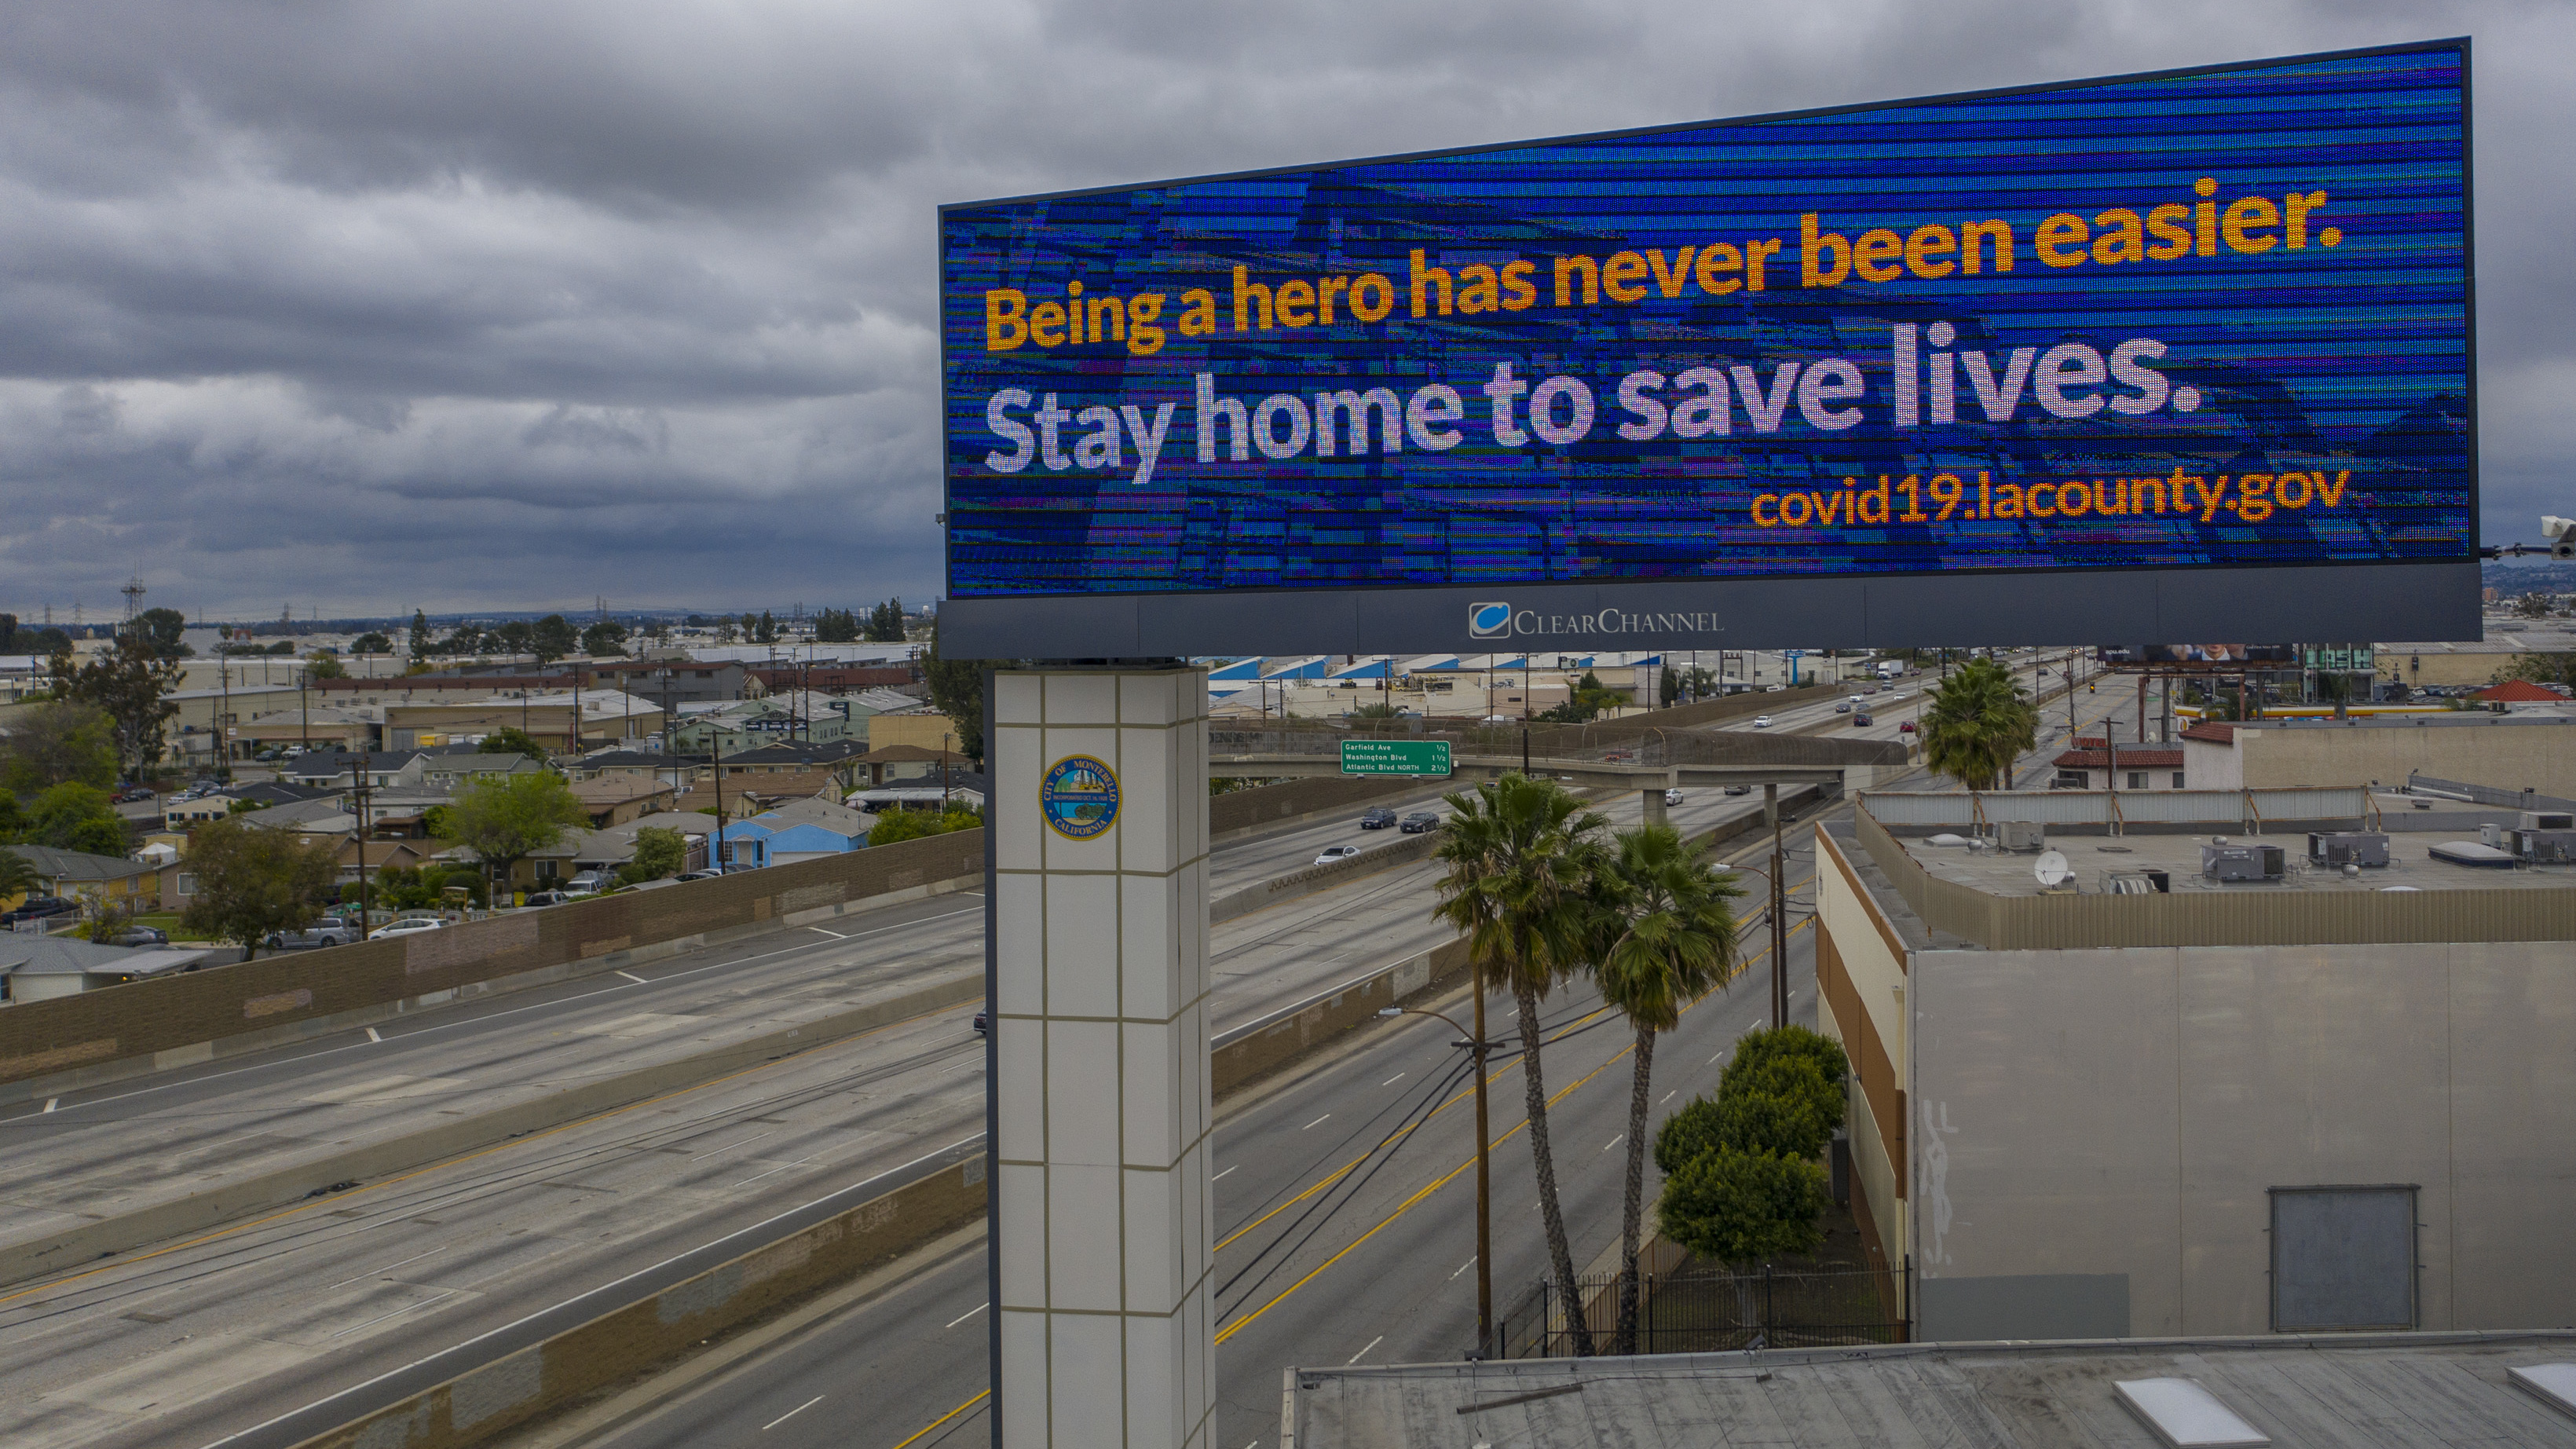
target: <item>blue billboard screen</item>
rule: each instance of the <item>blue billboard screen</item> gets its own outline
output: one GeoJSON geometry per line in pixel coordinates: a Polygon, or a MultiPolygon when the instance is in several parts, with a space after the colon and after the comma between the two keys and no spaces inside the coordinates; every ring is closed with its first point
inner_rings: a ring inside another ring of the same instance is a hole
{"type": "Polygon", "coordinates": [[[940,214],[949,591],[953,599],[1089,595],[2396,563],[2476,556],[2465,42],[2440,44],[949,208],[940,214]]]}

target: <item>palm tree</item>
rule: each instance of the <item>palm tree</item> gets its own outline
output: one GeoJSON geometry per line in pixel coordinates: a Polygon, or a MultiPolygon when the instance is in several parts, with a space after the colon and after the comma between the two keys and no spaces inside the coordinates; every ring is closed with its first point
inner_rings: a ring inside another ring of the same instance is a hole
{"type": "Polygon", "coordinates": [[[2007,670],[1989,659],[1974,659],[1935,688],[1922,718],[1925,762],[1938,773],[1950,776],[1972,792],[2009,786],[2012,763],[2020,754],[2036,747],[2038,712],[2036,706],[2007,670]]]}
{"type": "Polygon", "coordinates": [[[1616,1349],[1622,1355],[1636,1352],[1642,1193],[1655,1035],[1675,1028],[1686,1005],[1731,980],[1742,968],[1738,928],[1730,903],[1743,894],[1732,875],[1721,875],[1686,845],[1679,831],[1664,824],[1620,833],[1617,853],[1595,892],[1597,930],[1608,938],[1594,971],[1603,1000],[1623,1013],[1635,1030],[1624,1196],[1616,1349]]]}
{"type": "Polygon", "coordinates": [[[8,849],[0,849],[0,902],[35,892],[43,883],[42,878],[25,858],[8,849]]]}
{"type": "Polygon", "coordinates": [[[1548,1129],[1538,1005],[1560,978],[1582,968],[1593,906],[1586,893],[1606,854],[1597,837],[1608,821],[1555,783],[1508,772],[1496,781],[1445,797],[1453,810],[1437,857],[1448,866],[1435,915],[1458,929],[1467,944],[1479,1004],[1488,979],[1508,985],[1517,1003],[1530,1141],[1553,1274],[1565,1302],[1577,1306],[1573,1326],[1578,1356],[1591,1353],[1590,1335],[1581,1321],[1578,1293],[1558,1193],[1548,1129]]]}

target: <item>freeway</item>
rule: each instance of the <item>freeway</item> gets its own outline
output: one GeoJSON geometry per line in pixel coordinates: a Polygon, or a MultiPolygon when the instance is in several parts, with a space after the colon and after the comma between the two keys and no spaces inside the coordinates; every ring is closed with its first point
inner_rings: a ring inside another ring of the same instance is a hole
{"type": "MultiPolygon", "coordinates": [[[[714,1056],[719,1079],[257,1219],[128,1250],[110,1261],[0,1293],[0,1441],[31,1445],[209,1441],[517,1320],[652,1261],[698,1245],[971,1135],[981,1124],[980,1054],[960,1008],[915,1014],[864,1036],[798,1052],[775,1033],[934,979],[969,979],[981,974],[981,900],[962,893],[414,1020],[299,1049],[66,1097],[0,1122],[11,1148],[0,1190],[31,1223],[129,1213],[263,1168],[343,1151],[442,1115],[497,1111],[608,1074],[714,1056]]],[[[1338,889],[1217,927],[1212,939],[1220,1027],[1255,1018],[1444,940],[1421,907],[1433,868],[1426,862],[1361,877],[1338,889]]],[[[1760,807],[1710,790],[1671,812],[1690,829],[1760,807]]],[[[1640,804],[1632,795],[1609,803],[1612,818],[1634,823],[1640,804]]],[[[1318,830],[1361,838],[1353,817],[1318,830]]]]}

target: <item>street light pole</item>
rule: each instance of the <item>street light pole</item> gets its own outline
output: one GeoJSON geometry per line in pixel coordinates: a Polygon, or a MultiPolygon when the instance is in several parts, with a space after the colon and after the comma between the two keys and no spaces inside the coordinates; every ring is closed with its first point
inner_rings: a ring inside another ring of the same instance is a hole
{"type": "MultiPolygon", "coordinates": [[[[1466,1043],[1474,1056],[1474,1080],[1477,1186],[1476,1210],[1478,1313],[1477,1359],[1491,1359],[1495,1354],[1491,1270],[1491,1201],[1488,1150],[1489,1139],[1486,1058],[1490,1048],[1485,1036],[1485,989],[1480,961],[1472,964],[1473,1028],[1466,1043]]],[[[1391,1006],[1380,1010],[1380,1016],[1417,1015],[1437,1018],[1457,1030],[1466,1030],[1443,1013],[1391,1006]]]]}

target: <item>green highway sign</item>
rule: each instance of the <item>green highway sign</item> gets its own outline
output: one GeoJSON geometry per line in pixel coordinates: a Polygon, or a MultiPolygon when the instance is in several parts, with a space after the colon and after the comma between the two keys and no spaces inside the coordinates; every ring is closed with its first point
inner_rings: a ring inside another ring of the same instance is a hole
{"type": "Polygon", "coordinates": [[[1346,775],[1369,776],[1446,777],[1452,773],[1451,744],[1447,741],[1391,740],[1345,740],[1340,744],[1342,772],[1346,775]]]}

